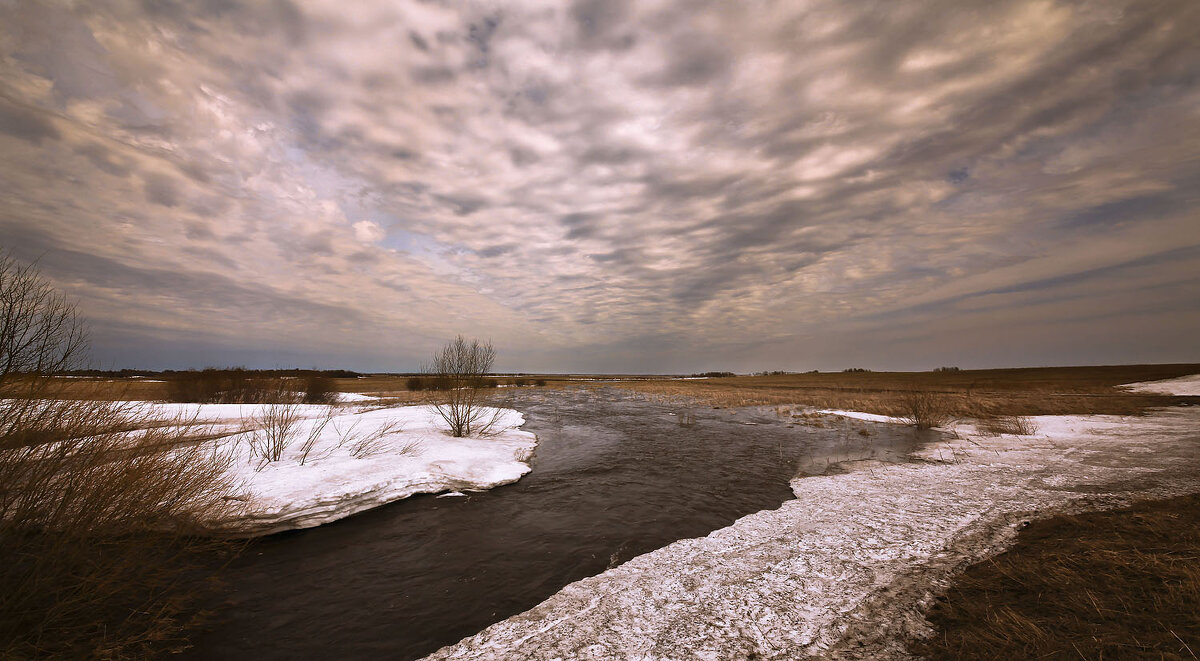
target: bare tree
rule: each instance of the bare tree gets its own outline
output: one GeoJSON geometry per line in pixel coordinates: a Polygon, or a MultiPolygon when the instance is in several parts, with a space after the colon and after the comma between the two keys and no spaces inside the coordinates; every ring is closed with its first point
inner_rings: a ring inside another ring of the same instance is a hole
{"type": "Polygon", "coordinates": [[[468,342],[462,335],[458,336],[435,354],[431,362],[424,370],[445,386],[434,406],[447,425],[453,436],[460,437],[486,433],[498,420],[499,410],[493,406],[489,408],[485,389],[490,385],[488,381],[495,359],[495,351],[491,342],[481,343],[476,338],[468,342]]]}
{"type": "MultiPolygon", "coordinates": [[[[0,388],[9,389],[22,377],[41,375],[67,370],[80,365],[86,352],[87,343],[86,332],[73,304],[50,285],[40,274],[35,265],[23,265],[6,253],[0,253],[0,388]]],[[[37,379],[25,379],[27,385],[37,385],[37,379]]]]}
{"type": "Polygon", "coordinates": [[[111,392],[96,392],[94,397],[66,396],[53,373],[80,366],[87,349],[85,328],[72,303],[54,290],[33,266],[22,265],[0,251],[0,657],[116,658],[147,655],[155,646],[178,642],[188,616],[186,587],[197,574],[184,571],[202,543],[193,534],[209,522],[234,513],[241,505],[228,499],[233,486],[227,470],[233,455],[196,427],[195,420],[160,420],[141,403],[119,401],[111,392]]]}

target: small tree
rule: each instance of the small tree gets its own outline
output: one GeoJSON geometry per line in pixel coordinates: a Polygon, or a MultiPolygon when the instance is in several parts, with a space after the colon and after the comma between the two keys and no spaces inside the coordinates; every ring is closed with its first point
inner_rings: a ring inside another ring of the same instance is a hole
{"type": "Polygon", "coordinates": [[[486,388],[488,384],[487,375],[491,372],[495,358],[495,351],[491,342],[481,343],[475,338],[470,343],[461,334],[434,355],[431,362],[424,371],[446,386],[444,393],[434,404],[437,411],[447,424],[452,436],[461,437],[485,433],[495,424],[499,411],[487,406],[486,388]]]}

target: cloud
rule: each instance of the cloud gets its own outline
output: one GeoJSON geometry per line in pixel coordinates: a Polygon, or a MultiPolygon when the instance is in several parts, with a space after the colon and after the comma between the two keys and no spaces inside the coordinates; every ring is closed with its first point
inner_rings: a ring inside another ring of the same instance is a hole
{"type": "Polygon", "coordinates": [[[0,240],[34,258],[106,328],[105,341],[118,346],[116,318],[136,319],[119,328],[169,346],[172,337],[241,352],[246,330],[277,339],[284,353],[387,361],[376,369],[402,369],[455,332],[492,337],[515,369],[686,370],[690,355],[714,369],[840,368],[847,360],[879,368],[941,364],[997,361],[1057,362],[1062,355],[1108,363],[1147,356],[1136,344],[1160,343],[1159,359],[1196,360],[1180,324],[1196,332],[1197,303],[1179,279],[1197,265],[1200,131],[1200,52],[1190,28],[1200,22],[1200,7],[1188,0],[889,4],[655,2],[479,3],[337,2],[111,2],[0,5],[0,146],[7,156],[0,168],[0,240]],[[1091,334],[1095,323],[1111,324],[1114,340],[1095,337],[1064,355],[1071,334],[1091,334]],[[1178,248],[1176,259],[1120,266],[1178,248]],[[951,345],[968,358],[942,361],[936,352],[951,345]]]}
{"type": "Polygon", "coordinates": [[[383,239],[386,235],[383,229],[373,222],[367,220],[363,220],[353,224],[355,236],[358,240],[364,243],[374,243],[383,239]]]}

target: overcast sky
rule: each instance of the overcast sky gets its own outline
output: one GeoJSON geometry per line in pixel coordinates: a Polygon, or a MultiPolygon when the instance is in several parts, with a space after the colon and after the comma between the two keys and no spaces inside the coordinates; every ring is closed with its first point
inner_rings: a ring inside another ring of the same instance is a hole
{"type": "Polygon", "coordinates": [[[379,371],[409,370],[456,333],[494,340],[502,370],[656,372],[963,367],[1200,361],[1200,1],[990,1],[985,2],[693,1],[478,2],[171,0],[63,2],[0,0],[0,246],[40,267],[89,317],[97,367],[314,366],[379,371]]]}

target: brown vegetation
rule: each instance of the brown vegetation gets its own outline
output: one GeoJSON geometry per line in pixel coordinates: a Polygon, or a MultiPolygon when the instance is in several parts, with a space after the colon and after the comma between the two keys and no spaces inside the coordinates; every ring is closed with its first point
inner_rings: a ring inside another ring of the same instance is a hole
{"type": "Polygon", "coordinates": [[[1036,521],[1022,533],[1010,551],[970,568],[929,614],[937,632],[929,640],[913,642],[911,652],[931,660],[1012,659],[1197,659],[1200,652],[1200,494],[1158,502],[1144,503],[1129,509],[1036,521]]]}
{"type": "Polygon", "coordinates": [[[186,420],[158,420],[144,408],[123,402],[65,398],[60,390],[67,382],[42,375],[75,367],[86,349],[86,336],[72,304],[54,292],[35,271],[0,255],[0,658],[117,658],[139,656],[183,640],[181,633],[190,619],[187,601],[196,582],[186,579],[187,560],[213,548],[192,535],[211,519],[231,514],[237,505],[228,499],[227,453],[198,441],[208,436],[186,420]]]}
{"type": "Polygon", "coordinates": [[[496,386],[495,381],[488,378],[495,360],[495,352],[491,342],[483,343],[473,339],[469,344],[461,334],[434,355],[426,371],[434,382],[443,383],[447,386],[433,402],[438,413],[448,425],[450,433],[456,437],[486,433],[496,422],[499,409],[489,409],[489,403],[483,389],[496,386]]]}
{"type": "Polygon", "coordinates": [[[1065,414],[1141,414],[1148,408],[1200,402],[1200,398],[1133,393],[1115,387],[1125,383],[1172,378],[1200,372],[1200,364],[1169,365],[1113,366],[942,371],[913,373],[875,372],[812,373],[696,380],[642,379],[600,384],[620,387],[660,397],[683,398],[714,406],[792,405],[862,411],[900,417],[906,416],[906,401],[914,391],[940,393],[952,417],[971,418],[1065,414]]]}

